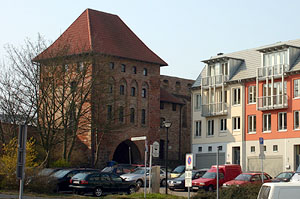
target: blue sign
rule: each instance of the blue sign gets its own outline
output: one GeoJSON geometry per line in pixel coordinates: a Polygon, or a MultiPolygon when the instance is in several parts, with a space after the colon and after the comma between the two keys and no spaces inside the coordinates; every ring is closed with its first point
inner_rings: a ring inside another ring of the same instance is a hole
{"type": "Polygon", "coordinates": [[[263,137],[260,137],[259,140],[259,142],[261,145],[264,144],[264,140],[263,137]]]}
{"type": "Polygon", "coordinates": [[[192,159],[191,161],[191,157],[188,157],[188,163],[190,166],[192,159]]]}

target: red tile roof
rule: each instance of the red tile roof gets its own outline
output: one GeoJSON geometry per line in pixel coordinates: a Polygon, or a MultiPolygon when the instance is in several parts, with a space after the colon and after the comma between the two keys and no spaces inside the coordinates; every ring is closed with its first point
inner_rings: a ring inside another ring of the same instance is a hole
{"type": "Polygon", "coordinates": [[[93,52],[125,58],[148,62],[158,64],[165,67],[167,64],[144,44],[129,28],[117,15],[102,12],[90,9],[86,9],[68,28],[54,43],[34,59],[38,60],[50,58],[53,51],[57,54],[57,50],[68,44],[68,51],[67,55],[71,55],[84,53],[93,52]]]}
{"type": "Polygon", "coordinates": [[[160,88],[160,101],[165,102],[173,103],[178,104],[185,104],[185,102],[181,99],[177,97],[176,97],[164,89],[162,88],[160,88]]]}

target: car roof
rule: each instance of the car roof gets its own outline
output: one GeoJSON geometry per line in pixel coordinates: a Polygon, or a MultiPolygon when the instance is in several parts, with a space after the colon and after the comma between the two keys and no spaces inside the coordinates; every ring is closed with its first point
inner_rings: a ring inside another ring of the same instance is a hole
{"type": "Polygon", "coordinates": [[[269,183],[264,183],[263,186],[276,186],[287,187],[285,186],[289,187],[294,186],[300,187],[300,183],[298,182],[290,182],[278,183],[274,182],[276,183],[272,182],[267,182],[269,183]]]}

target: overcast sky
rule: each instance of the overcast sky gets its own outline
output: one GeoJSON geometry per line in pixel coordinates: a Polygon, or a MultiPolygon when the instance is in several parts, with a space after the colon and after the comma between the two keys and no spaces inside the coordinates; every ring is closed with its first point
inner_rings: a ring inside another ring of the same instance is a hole
{"type": "Polygon", "coordinates": [[[256,47],[281,41],[300,39],[300,1],[294,0],[247,0],[173,0],[51,0],[47,1],[37,0],[2,0],[0,6],[0,59],[5,60],[4,52],[4,45],[8,43],[17,46],[21,45],[26,37],[36,40],[38,33],[42,34],[46,39],[54,41],[85,9],[89,8],[118,15],[145,44],[170,65],[161,69],[161,74],[175,76],[190,79],[196,79],[204,65],[201,61],[209,58],[220,52],[227,53],[256,47]]]}

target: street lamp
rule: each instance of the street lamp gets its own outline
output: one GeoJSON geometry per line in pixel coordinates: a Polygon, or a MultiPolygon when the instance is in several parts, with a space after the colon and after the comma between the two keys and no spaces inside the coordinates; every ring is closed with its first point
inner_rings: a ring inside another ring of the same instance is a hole
{"type": "Polygon", "coordinates": [[[166,181],[165,190],[165,194],[168,194],[168,172],[167,167],[168,169],[167,165],[168,167],[168,129],[171,127],[172,123],[168,121],[164,121],[163,124],[163,126],[167,129],[166,140],[166,154],[165,165],[166,173],[165,171],[166,175],[166,179],[165,183],[166,181]]]}

